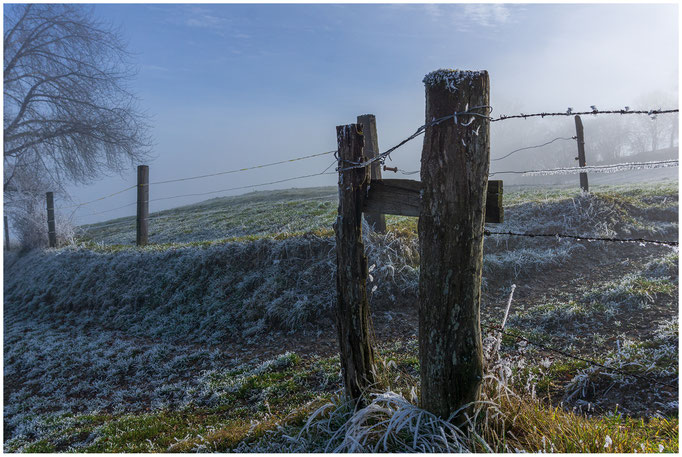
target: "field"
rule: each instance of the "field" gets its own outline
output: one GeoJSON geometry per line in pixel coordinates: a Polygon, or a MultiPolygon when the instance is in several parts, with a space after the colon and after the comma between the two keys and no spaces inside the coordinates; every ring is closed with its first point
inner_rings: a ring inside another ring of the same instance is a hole
{"type": "MultiPolygon", "coordinates": [[[[678,249],[659,245],[502,236],[485,237],[482,324],[500,324],[512,285],[517,284],[506,329],[545,347],[531,345],[507,335],[496,352],[498,333],[484,330],[487,378],[473,433],[464,434],[415,407],[419,393],[417,335],[418,238],[415,218],[387,216],[387,234],[365,233],[372,283],[371,300],[381,382],[367,407],[357,412],[343,402],[332,305],[335,298],[335,255],[332,225],[336,215],[336,188],[314,188],[249,193],[243,196],[215,199],[151,215],[149,247],[134,248],[134,218],[125,218],[87,226],[73,245],[50,250],[4,253],[4,451],[9,452],[158,452],[213,451],[268,452],[379,451],[678,452],[678,377],[678,249]],[[549,347],[598,362],[598,366],[549,351],[549,347]]],[[[589,195],[572,188],[505,188],[505,223],[488,226],[491,230],[678,240],[678,181],[657,183],[594,187],[589,195]]]]}

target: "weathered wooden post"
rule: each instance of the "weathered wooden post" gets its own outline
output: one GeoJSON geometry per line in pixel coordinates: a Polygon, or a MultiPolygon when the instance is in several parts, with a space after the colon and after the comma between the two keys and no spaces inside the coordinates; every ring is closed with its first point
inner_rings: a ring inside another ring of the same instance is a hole
{"type": "Polygon", "coordinates": [[[346,394],[352,400],[362,400],[363,392],[375,383],[374,354],[372,344],[371,318],[366,286],[368,270],[362,237],[362,209],[367,187],[370,181],[370,172],[368,167],[347,169],[351,164],[364,161],[362,128],[357,124],[337,126],[339,182],[339,203],[337,220],[335,224],[337,261],[337,300],[335,311],[340,350],[341,363],[346,394]]]}
{"type": "MultiPolygon", "coordinates": [[[[576,114],[575,119],[576,131],[578,151],[578,155],[577,159],[579,162],[579,167],[585,167],[586,165],[584,134],[584,130],[582,122],[580,116],[576,114]]],[[[580,186],[583,191],[588,192],[589,190],[587,173],[582,172],[584,173],[580,173],[580,186]]]]}
{"type": "Polygon", "coordinates": [[[137,168],[137,204],[136,243],[139,247],[148,244],[148,229],[149,207],[149,167],[146,165],[139,165],[137,168]]]}
{"type": "Polygon", "coordinates": [[[54,203],[53,192],[47,192],[46,195],[47,212],[48,234],[49,247],[52,248],[56,247],[57,242],[56,241],[55,214],[54,216],[54,203]]]}
{"type": "MultiPolygon", "coordinates": [[[[445,419],[465,405],[479,399],[483,373],[482,345],[480,326],[480,297],[485,209],[489,167],[489,122],[482,117],[462,114],[426,128],[421,163],[422,199],[418,226],[420,242],[419,325],[419,346],[421,385],[421,407],[445,419]]],[[[438,70],[424,77],[426,92],[426,121],[469,111],[485,115],[489,104],[489,77],[487,71],[438,70]]],[[[464,408],[453,422],[462,424],[463,413],[469,413],[471,409],[464,408]]]]}
{"type": "MultiPolygon", "coordinates": [[[[366,114],[357,117],[357,123],[361,125],[364,138],[364,156],[368,158],[374,158],[379,154],[378,139],[376,125],[376,117],[372,114],[366,114]]],[[[378,213],[365,213],[365,219],[370,227],[373,227],[374,231],[380,233],[386,233],[386,228],[385,215],[378,213]]],[[[378,161],[371,164],[370,169],[371,180],[374,181],[382,179],[381,165],[378,161]]]]}
{"type": "Polygon", "coordinates": [[[4,215],[4,223],[5,243],[5,248],[6,250],[10,250],[10,240],[8,226],[8,219],[7,215],[4,215]]]}

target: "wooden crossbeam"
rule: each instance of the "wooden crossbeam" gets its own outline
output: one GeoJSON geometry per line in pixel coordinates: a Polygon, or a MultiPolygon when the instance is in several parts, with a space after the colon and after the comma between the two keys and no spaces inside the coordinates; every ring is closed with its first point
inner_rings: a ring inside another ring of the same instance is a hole
{"type": "MultiPolygon", "coordinates": [[[[368,195],[364,202],[363,212],[388,214],[419,217],[420,213],[421,197],[420,198],[421,181],[394,179],[384,179],[371,182],[368,195]]],[[[489,180],[488,185],[486,204],[486,223],[502,223],[504,219],[504,213],[502,204],[503,192],[503,182],[499,180],[489,180]]]]}

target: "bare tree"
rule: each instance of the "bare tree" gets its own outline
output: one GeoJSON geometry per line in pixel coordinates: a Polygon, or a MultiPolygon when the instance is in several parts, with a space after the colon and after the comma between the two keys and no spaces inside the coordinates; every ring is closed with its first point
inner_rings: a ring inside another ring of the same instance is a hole
{"type": "Polygon", "coordinates": [[[20,204],[32,195],[34,200],[42,198],[46,190],[61,191],[66,182],[87,183],[107,172],[119,171],[147,157],[151,145],[146,117],[138,109],[136,97],[130,92],[128,85],[135,72],[130,56],[117,32],[94,19],[90,8],[74,4],[5,4],[4,31],[4,193],[6,202],[20,204]]]}
{"type": "MultiPolygon", "coordinates": [[[[670,147],[674,144],[674,140],[677,135],[677,127],[678,117],[675,113],[674,115],[658,116],[636,116],[629,119],[628,128],[629,132],[628,143],[631,151],[635,154],[650,151],[656,151],[662,148],[670,147]]],[[[677,105],[677,96],[673,94],[660,91],[653,91],[636,98],[637,106],[642,106],[654,109],[666,108],[677,105]]]]}

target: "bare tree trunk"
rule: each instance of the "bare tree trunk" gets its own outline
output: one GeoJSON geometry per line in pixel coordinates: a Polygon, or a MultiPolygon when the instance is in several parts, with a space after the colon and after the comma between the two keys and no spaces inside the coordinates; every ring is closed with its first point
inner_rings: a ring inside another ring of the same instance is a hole
{"type": "MultiPolygon", "coordinates": [[[[421,407],[441,417],[446,418],[463,406],[479,399],[483,372],[480,320],[480,294],[483,246],[483,235],[490,150],[488,121],[477,116],[461,115],[456,120],[450,119],[426,128],[421,165],[421,180],[423,185],[422,204],[419,222],[420,260],[419,354],[421,367],[421,407]]],[[[460,112],[470,111],[486,115],[487,109],[475,108],[489,105],[489,79],[487,71],[477,72],[439,70],[426,76],[426,122],[460,112]]],[[[459,425],[466,408],[453,419],[459,425]]]]}

